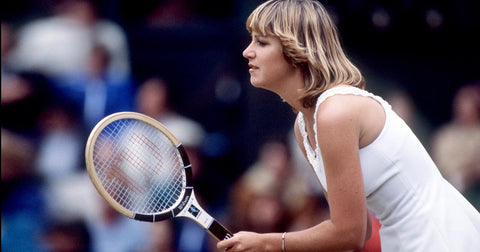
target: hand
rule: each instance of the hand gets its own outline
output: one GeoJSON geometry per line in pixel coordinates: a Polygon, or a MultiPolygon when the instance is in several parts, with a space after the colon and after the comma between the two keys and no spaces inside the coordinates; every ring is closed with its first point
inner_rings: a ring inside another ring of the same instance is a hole
{"type": "Polygon", "coordinates": [[[264,240],[264,235],[258,233],[241,231],[237,233],[232,237],[228,239],[221,241],[217,243],[217,248],[221,249],[225,249],[225,251],[230,252],[261,252],[265,251],[266,244],[264,240]]]}

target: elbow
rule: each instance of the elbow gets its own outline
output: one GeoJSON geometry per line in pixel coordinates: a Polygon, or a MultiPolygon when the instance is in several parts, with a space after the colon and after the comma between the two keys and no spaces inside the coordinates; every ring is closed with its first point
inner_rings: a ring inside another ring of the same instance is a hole
{"type": "Polygon", "coordinates": [[[359,250],[363,248],[365,244],[365,240],[364,239],[360,239],[362,240],[354,241],[356,242],[352,244],[352,247],[354,251],[355,251],[359,250]]]}
{"type": "Polygon", "coordinates": [[[349,241],[349,249],[356,251],[362,249],[364,247],[365,243],[365,239],[363,238],[361,239],[353,239],[349,241]]]}
{"type": "Polygon", "coordinates": [[[367,235],[365,231],[360,229],[352,229],[348,231],[346,231],[344,237],[346,238],[345,243],[346,247],[350,250],[354,250],[354,251],[362,249],[364,247],[366,240],[366,235],[367,235]]]}
{"type": "Polygon", "coordinates": [[[369,240],[372,233],[370,220],[365,218],[365,222],[359,221],[352,221],[344,222],[343,231],[343,235],[346,247],[350,250],[360,250],[364,247],[366,242],[369,240]]]}
{"type": "Polygon", "coordinates": [[[346,245],[345,248],[349,251],[356,251],[360,250],[364,247],[365,243],[366,242],[362,239],[357,239],[353,240],[354,239],[350,240],[344,245],[346,245]]]}

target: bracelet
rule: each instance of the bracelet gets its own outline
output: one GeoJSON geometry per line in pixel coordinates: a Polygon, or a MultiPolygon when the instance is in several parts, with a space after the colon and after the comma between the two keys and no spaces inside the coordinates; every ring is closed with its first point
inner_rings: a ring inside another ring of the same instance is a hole
{"type": "Polygon", "coordinates": [[[285,249],[285,237],[286,233],[285,231],[282,235],[282,252],[286,252],[285,249]]]}

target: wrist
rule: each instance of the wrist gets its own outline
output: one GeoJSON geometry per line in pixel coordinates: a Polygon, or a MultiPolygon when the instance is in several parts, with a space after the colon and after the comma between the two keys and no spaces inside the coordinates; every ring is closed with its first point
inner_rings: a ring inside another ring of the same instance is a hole
{"type": "MultiPolygon", "coordinates": [[[[264,251],[269,252],[283,252],[282,247],[282,239],[283,233],[269,233],[267,234],[263,234],[261,239],[263,244],[264,244],[264,251]]],[[[283,244],[285,244],[285,240],[284,239],[283,244]]]]}

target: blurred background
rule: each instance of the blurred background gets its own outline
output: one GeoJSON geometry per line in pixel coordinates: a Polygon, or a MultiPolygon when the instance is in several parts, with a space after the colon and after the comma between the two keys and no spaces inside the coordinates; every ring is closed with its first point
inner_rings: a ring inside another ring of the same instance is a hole
{"type": "MultiPolygon", "coordinates": [[[[193,163],[195,189],[202,205],[232,231],[278,232],[311,226],[328,217],[328,208],[311,170],[300,155],[293,141],[292,128],[295,116],[290,107],[274,94],[250,86],[247,62],[241,54],[251,39],[244,26],[248,15],[262,0],[147,0],[143,1],[111,0],[17,0],[2,2],[1,51],[1,146],[2,210],[1,225],[2,251],[214,251],[215,241],[192,221],[183,219],[157,223],[140,223],[118,215],[101,199],[89,180],[84,163],[84,147],[90,130],[103,116],[120,111],[137,111],[154,117],[169,127],[186,147],[193,163]]],[[[367,89],[386,98],[417,135],[438,165],[443,175],[480,210],[480,51],[477,37],[480,31],[479,2],[472,0],[453,1],[409,0],[386,1],[364,0],[325,1],[324,4],[337,23],[346,52],[367,78],[367,89]]],[[[379,251],[376,233],[363,251],[379,251]]]]}

